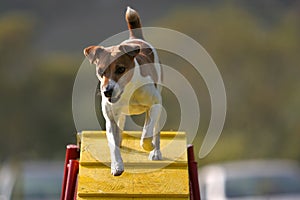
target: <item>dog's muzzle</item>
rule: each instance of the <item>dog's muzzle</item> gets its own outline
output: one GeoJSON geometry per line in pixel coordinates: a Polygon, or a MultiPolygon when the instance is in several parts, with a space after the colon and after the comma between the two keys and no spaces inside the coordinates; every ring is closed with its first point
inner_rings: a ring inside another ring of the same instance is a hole
{"type": "Polygon", "coordinates": [[[105,91],[104,92],[105,97],[110,98],[112,97],[113,93],[113,89],[109,89],[105,91]]]}
{"type": "Polygon", "coordinates": [[[110,103],[114,103],[118,101],[120,99],[122,92],[119,87],[117,83],[113,84],[112,83],[108,84],[108,85],[103,92],[104,96],[107,98],[110,103]]]}

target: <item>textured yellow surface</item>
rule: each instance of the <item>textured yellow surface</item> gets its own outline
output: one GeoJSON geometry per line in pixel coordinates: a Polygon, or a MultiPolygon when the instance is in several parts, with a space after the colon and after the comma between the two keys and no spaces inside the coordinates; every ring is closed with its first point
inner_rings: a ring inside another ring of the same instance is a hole
{"type": "Polygon", "coordinates": [[[78,199],[150,199],[188,199],[189,195],[189,185],[186,148],[186,142],[185,133],[181,132],[161,132],[161,149],[164,160],[158,161],[152,161],[148,160],[148,152],[146,152],[140,147],[139,143],[141,132],[124,132],[121,152],[125,167],[125,171],[120,177],[115,177],[110,174],[110,156],[107,142],[105,132],[101,131],[84,131],[79,136],[81,144],[80,166],[78,178],[78,199]]]}

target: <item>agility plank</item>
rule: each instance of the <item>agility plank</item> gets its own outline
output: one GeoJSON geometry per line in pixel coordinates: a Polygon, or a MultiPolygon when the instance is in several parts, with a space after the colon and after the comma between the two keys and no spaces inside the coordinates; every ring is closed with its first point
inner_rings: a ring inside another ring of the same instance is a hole
{"type": "Polygon", "coordinates": [[[163,160],[157,161],[152,161],[148,160],[148,153],[141,148],[139,144],[141,132],[132,132],[128,131],[123,133],[123,140],[121,150],[122,157],[124,162],[125,172],[119,177],[112,176],[110,173],[110,158],[109,149],[104,131],[84,131],[79,134],[79,140],[81,144],[80,161],[77,192],[77,199],[133,199],[189,199],[189,183],[185,133],[181,132],[161,132],[161,149],[163,156],[163,160]]]}

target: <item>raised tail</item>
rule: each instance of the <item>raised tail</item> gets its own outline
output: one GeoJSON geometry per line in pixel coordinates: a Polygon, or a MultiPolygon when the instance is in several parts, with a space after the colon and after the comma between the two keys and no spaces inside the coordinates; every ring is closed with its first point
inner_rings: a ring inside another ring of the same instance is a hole
{"type": "Polygon", "coordinates": [[[144,39],[142,32],[141,25],[141,21],[138,13],[133,9],[128,6],[127,8],[126,15],[125,17],[127,22],[128,28],[130,32],[130,38],[144,39]]]}

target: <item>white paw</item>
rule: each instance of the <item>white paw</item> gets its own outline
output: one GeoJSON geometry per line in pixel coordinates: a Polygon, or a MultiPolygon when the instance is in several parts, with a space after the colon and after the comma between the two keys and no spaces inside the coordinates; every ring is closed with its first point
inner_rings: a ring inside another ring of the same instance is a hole
{"type": "Polygon", "coordinates": [[[140,144],[142,148],[146,151],[152,151],[155,147],[152,142],[153,138],[151,137],[147,138],[145,138],[141,139],[140,144]]]}
{"type": "Polygon", "coordinates": [[[160,150],[152,150],[149,155],[148,159],[151,160],[162,160],[162,155],[160,150]]]}
{"type": "Polygon", "coordinates": [[[111,174],[115,176],[119,176],[124,172],[124,168],[123,163],[112,163],[111,166],[111,174]]]}

